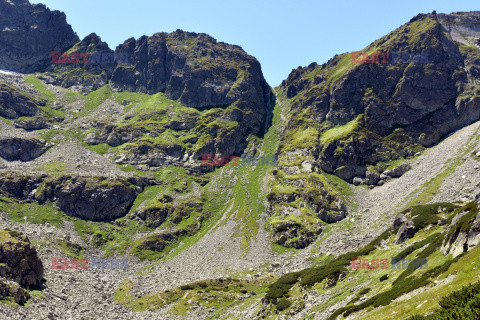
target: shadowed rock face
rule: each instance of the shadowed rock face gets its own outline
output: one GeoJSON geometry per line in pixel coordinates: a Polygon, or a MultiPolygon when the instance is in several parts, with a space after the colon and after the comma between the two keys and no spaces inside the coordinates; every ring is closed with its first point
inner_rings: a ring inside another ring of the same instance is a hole
{"type": "Polygon", "coordinates": [[[33,138],[8,138],[4,139],[0,139],[0,156],[6,160],[11,161],[20,161],[25,162],[30,161],[42,155],[48,148],[45,141],[33,138]]]}
{"type": "Polygon", "coordinates": [[[243,103],[256,114],[257,118],[264,123],[273,106],[274,97],[263,76],[259,62],[238,46],[218,42],[209,35],[186,32],[179,30],[172,33],[158,33],[150,37],[144,36],[138,39],[131,38],[118,46],[114,53],[96,34],[91,34],[75,45],[73,52],[93,54],[99,52],[115,55],[115,61],[109,62],[52,64],[47,71],[56,72],[45,77],[48,82],[67,87],[82,85],[87,87],[88,91],[94,90],[110,81],[110,88],[115,91],[126,91],[153,94],[163,91],[169,99],[177,100],[185,106],[197,108],[214,107],[224,107],[238,101],[243,103]]]}
{"type": "Polygon", "coordinates": [[[48,200],[52,201],[60,210],[69,215],[92,221],[108,221],[125,216],[128,210],[136,198],[137,194],[142,191],[145,186],[158,183],[155,181],[143,178],[120,179],[112,180],[96,177],[66,176],[55,177],[39,176],[23,176],[17,173],[11,172],[0,177],[0,193],[12,197],[29,202],[36,202],[43,204],[48,200]]]}
{"type": "Polygon", "coordinates": [[[79,41],[78,36],[73,31],[71,27],[66,21],[66,17],[64,13],[57,11],[51,11],[42,4],[31,4],[26,0],[0,0],[0,69],[3,69],[26,73],[31,73],[44,70],[50,64],[51,50],[63,50],[72,46],[79,41]]]}

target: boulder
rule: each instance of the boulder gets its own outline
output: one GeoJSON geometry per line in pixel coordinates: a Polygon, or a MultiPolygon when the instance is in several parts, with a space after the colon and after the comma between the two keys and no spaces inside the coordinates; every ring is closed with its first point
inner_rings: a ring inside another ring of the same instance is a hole
{"type": "Polygon", "coordinates": [[[17,120],[13,123],[15,127],[20,128],[21,128],[28,131],[45,129],[49,127],[49,126],[45,118],[41,117],[36,117],[32,119],[25,119],[17,120]]]}
{"type": "Polygon", "coordinates": [[[364,184],[364,180],[360,177],[357,177],[353,178],[353,184],[356,186],[363,184],[364,184]]]}
{"type": "Polygon", "coordinates": [[[366,172],[366,174],[365,183],[369,185],[375,185],[379,182],[380,178],[380,174],[376,171],[370,170],[366,172]]]}
{"type": "Polygon", "coordinates": [[[37,254],[36,250],[30,242],[28,238],[20,232],[0,229],[0,276],[16,282],[22,287],[27,289],[31,287],[37,286],[44,275],[44,270],[43,265],[37,254]]]}
{"type": "Polygon", "coordinates": [[[409,164],[405,163],[395,167],[392,171],[392,176],[395,177],[401,177],[403,174],[411,169],[411,167],[409,164]]]}
{"type": "Polygon", "coordinates": [[[8,161],[18,161],[27,162],[32,160],[42,155],[50,146],[43,140],[32,138],[4,138],[0,140],[0,157],[1,157],[8,161]]]}
{"type": "Polygon", "coordinates": [[[413,220],[408,220],[404,223],[403,223],[397,233],[395,242],[398,244],[405,242],[408,239],[413,237],[418,230],[418,229],[414,224],[413,220]]]}
{"type": "Polygon", "coordinates": [[[393,226],[392,224],[391,230],[392,232],[394,231],[405,222],[407,221],[407,219],[405,215],[401,213],[394,218],[393,226]]]}
{"type": "Polygon", "coordinates": [[[386,170],[381,174],[387,177],[392,177],[394,176],[392,170],[386,170]]]}

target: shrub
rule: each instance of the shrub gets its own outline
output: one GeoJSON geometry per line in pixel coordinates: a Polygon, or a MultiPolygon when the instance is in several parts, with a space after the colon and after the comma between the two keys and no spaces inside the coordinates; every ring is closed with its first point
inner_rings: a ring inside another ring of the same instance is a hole
{"type": "Polygon", "coordinates": [[[371,288],[365,288],[359,292],[360,297],[361,296],[367,294],[369,291],[370,293],[371,288]]]}
{"type": "Polygon", "coordinates": [[[184,285],[179,288],[182,290],[190,290],[194,289],[194,286],[190,284],[186,284],[188,285],[184,285]]]}
{"type": "Polygon", "coordinates": [[[284,298],[277,303],[276,309],[280,311],[282,311],[290,307],[292,303],[288,299],[284,298]]]}
{"type": "Polygon", "coordinates": [[[455,291],[444,297],[440,300],[439,304],[441,308],[439,309],[433,314],[426,316],[422,316],[418,315],[408,318],[408,320],[438,320],[461,319],[480,319],[480,300],[479,296],[480,292],[480,282],[477,283],[468,285],[459,290],[455,291]]]}

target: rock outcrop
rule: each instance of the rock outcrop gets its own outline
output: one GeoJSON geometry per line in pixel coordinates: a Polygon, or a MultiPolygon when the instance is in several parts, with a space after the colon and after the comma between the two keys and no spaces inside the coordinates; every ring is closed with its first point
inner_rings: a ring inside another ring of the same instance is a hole
{"type": "Polygon", "coordinates": [[[28,131],[45,129],[50,127],[50,126],[47,121],[44,117],[33,117],[35,118],[27,119],[21,119],[17,120],[13,123],[15,127],[20,128],[21,128],[28,131]]]}
{"type": "MultiPolygon", "coordinates": [[[[62,59],[77,59],[78,61],[52,63],[47,70],[47,74],[42,78],[48,83],[61,86],[84,93],[88,93],[98,89],[107,84],[118,62],[110,58],[115,56],[113,52],[106,43],[102,41],[100,37],[94,33],[92,33],[76,44],[69,51],[68,58],[63,51],[58,61],[62,59]]],[[[56,60],[57,56],[52,59],[56,60]]]]}
{"type": "Polygon", "coordinates": [[[0,299],[2,300],[6,300],[12,297],[16,304],[22,305],[26,303],[30,297],[30,295],[27,290],[19,286],[16,282],[12,281],[4,280],[0,280],[0,299]]]}
{"type": "Polygon", "coordinates": [[[98,178],[78,177],[60,177],[46,182],[37,196],[37,201],[42,202],[48,199],[52,200],[66,214],[88,220],[97,221],[104,221],[113,220],[125,216],[137,195],[136,187],[123,180],[110,180],[98,178]]]}
{"type": "Polygon", "coordinates": [[[69,48],[79,41],[78,36],[73,31],[71,27],[66,21],[66,17],[64,13],[57,11],[51,11],[42,4],[30,4],[28,0],[2,0],[0,3],[0,69],[3,69],[25,73],[31,73],[39,71],[43,71],[51,64],[51,51],[58,50],[62,51],[69,48]]]}
{"type": "Polygon", "coordinates": [[[198,108],[229,105],[237,101],[242,100],[256,109],[259,117],[265,117],[268,109],[271,107],[272,97],[270,90],[263,77],[260,65],[256,59],[246,54],[240,47],[219,42],[205,34],[197,34],[178,30],[172,33],[158,33],[150,37],[145,36],[138,39],[129,39],[116,48],[115,52],[126,53],[132,60],[130,65],[118,65],[112,77],[111,88],[118,90],[151,93],[164,92],[169,99],[177,100],[186,106],[198,108]]]}
{"type": "MultiPolygon", "coordinates": [[[[27,288],[37,286],[44,275],[44,269],[41,260],[38,258],[36,250],[31,244],[28,238],[19,232],[7,230],[0,230],[0,276],[14,281],[24,288],[27,288]]],[[[4,290],[6,290],[5,286],[2,286],[4,290]]]]}
{"type": "Polygon", "coordinates": [[[471,203],[464,207],[464,210],[455,215],[449,225],[446,229],[444,239],[442,244],[441,251],[444,255],[450,254],[454,257],[466,252],[480,244],[480,215],[478,206],[478,202],[476,203],[471,203]]]}
{"type": "Polygon", "coordinates": [[[20,161],[25,162],[30,161],[42,155],[49,147],[44,140],[37,139],[33,138],[5,138],[0,140],[0,157],[8,161],[20,161]]]}
{"type": "Polygon", "coordinates": [[[0,116],[8,118],[17,118],[21,116],[32,116],[36,115],[39,111],[37,104],[41,105],[45,105],[45,101],[35,101],[30,97],[10,86],[4,83],[0,83],[0,116]]]}
{"type": "Polygon", "coordinates": [[[407,220],[406,222],[401,225],[397,233],[395,242],[398,244],[405,242],[408,239],[413,237],[418,230],[418,228],[417,228],[412,220],[407,220]]]}
{"type": "Polygon", "coordinates": [[[101,177],[63,176],[58,177],[40,176],[25,176],[11,172],[1,175],[0,180],[0,193],[20,200],[32,202],[36,201],[41,204],[49,200],[53,202],[61,210],[68,215],[94,221],[109,221],[125,216],[136,197],[138,193],[142,192],[145,186],[159,183],[159,182],[140,177],[136,177],[126,180],[121,178],[112,180],[101,177]]]}

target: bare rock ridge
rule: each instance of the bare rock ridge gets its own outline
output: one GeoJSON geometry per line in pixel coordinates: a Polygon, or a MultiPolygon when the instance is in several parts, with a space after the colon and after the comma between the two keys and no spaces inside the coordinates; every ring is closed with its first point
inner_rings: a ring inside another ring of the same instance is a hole
{"type": "Polygon", "coordinates": [[[95,90],[108,83],[111,89],[116,92],[126,91],[152,94],[163,92],[170,99],[179,101],[182,105],[199,109],[215,107],[226,107],[235,103],[237,107],[226,115],[233,121],[243,121],[249,110],[254,114],[249,117],[247,126],[249,133],[259,133],[265,129],[266,123],[270,118],[275,99],[273,94],[263,76],[259,62],[239,47],[220,42],[207,35],[178,30],[172,33],[157,33],[150,37],[144,36],[138,39],[130,38],[113,51],[95,34],[91,34],[74,46],[73,50],[80,53],[87,52],[91,54],[113,55],[114,59],[110,61],[101,61],[75,64],[53,64],[48,70],[44,79],[48,82],[70,88],[82,84],[82,90],[95,90]]]}
{"type": "Polygon", "coordinates": [[[247,108],[255,111],[258,120],[253,127],[263,127],[273,106],[274,97],[263,76],[259,62],[253,57],[245,53],[240,47],[219,42],[207,35],[185,32],[178,30],[170,34],[158,33],[150,37],[144,36],[136,40],[132,38],[127,40],[115,50],[115,54],[123,54],[125,59],[104,59],[114,52],[94,33],[80,41],[66,21],[65,14],[57,11],[50,12],[43,4],[32,5],[26,0],[17,0],[13,1],[1,0],[0,8],[0,69],[4,69],[28,73],[49,71],[53,73],[50,79],[53,83],[67,87],[82,85],[94,90],[104,85],[111,79],[110,85],[113,90],[149,93],[163,92],[170,98],[190,107],[198,108],[229,105],[237,101],[242,104],[238,108],[247,108]],[[52,64],[52,51],[90,53],[90,63],[64,63],[52,64]],[[92,62],[93,54],[101,54],[95,58],[96,62],[92,62]],[[30,44],[20,48],[18,43],[30,44]]]}
{"type": "Polygon", "coordinates": [[[78,37],[67,23],[65,14],[58,11],[50,11],[44,4],[30,4],[28,0],[2,0],[0,3],[0,69],[3,69],[26,73],[31,73],[43,70],[47,67],[50,61],[51,51],[56,50],[66,50],[79,41],[78,37]]]}
{"type": "Polygon", "coordinates": [[[248,55],[238,46],[230,45],[220,42],[205,34],[197,34],[178,30],[170,34],[158,33],[150,37],[142,37],[137,40],[129,39],[123,44],[117,47],[116,52],[127,52],[131,59],[132,69],[128,64],[116,68],[112,77],[111,87],[118,90],[137,91],[150,93],[163,92],[171,99],[178,100],[184,105],[197,108],[227,105],[239,100],[243,100],[258,106],[267,106],[271,103],[268,86],[263,77],[260,65],[256,59],[248,55]]]}

